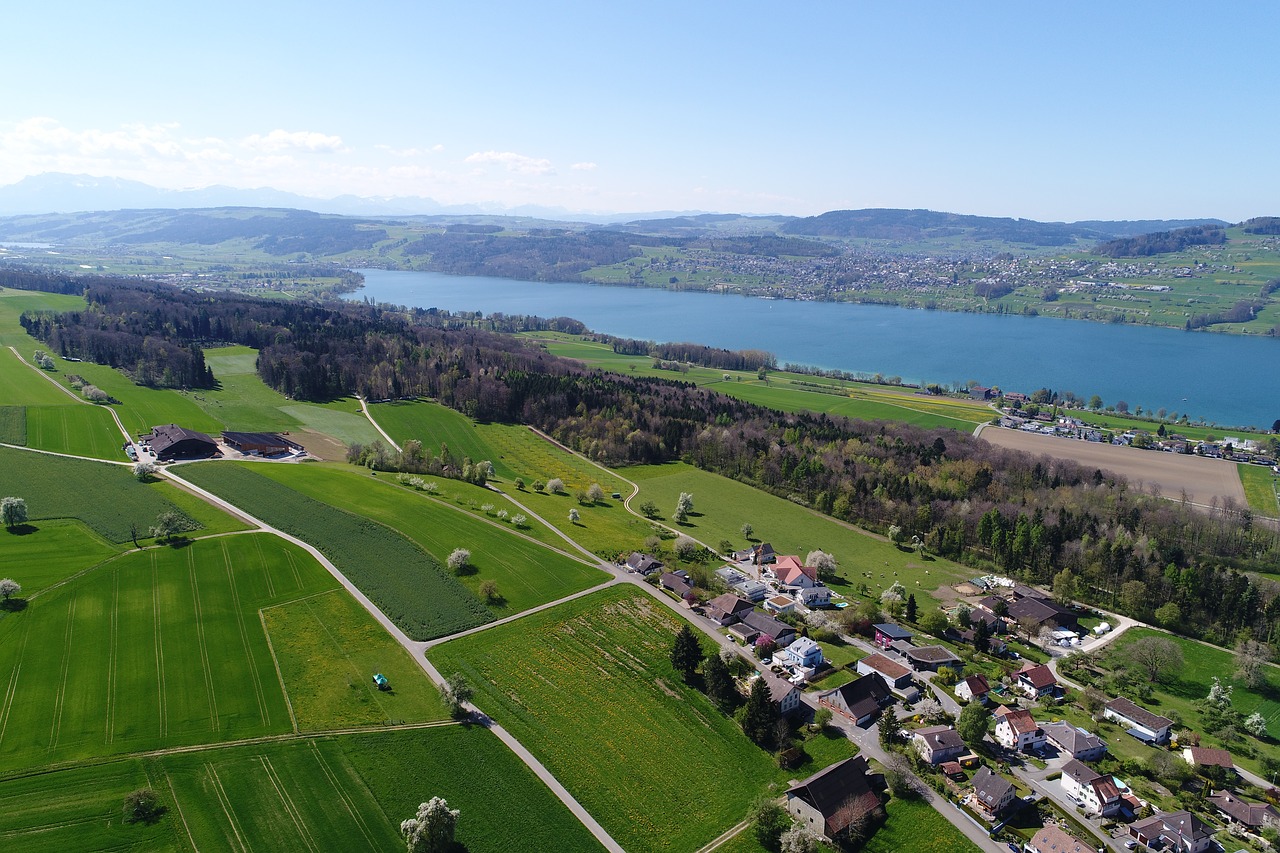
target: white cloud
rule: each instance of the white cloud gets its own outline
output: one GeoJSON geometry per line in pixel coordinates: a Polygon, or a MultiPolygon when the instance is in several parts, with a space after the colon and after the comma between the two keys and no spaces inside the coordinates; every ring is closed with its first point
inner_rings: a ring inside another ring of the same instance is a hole
{"type": "Polygon", "coordinates": [[[555,173],[551,163],[548,159],[534,158],[512,152],[487,151],[474,153],[465,158],[466,163],[501,165],[509,171],[524,174],[533,174],[542,175],[555,173]]]}
{"type": "Polygon", "coordinates": [[[570,168],[574,170],[585,171],[593,171],[599,167],[595,162],[579,162],[577,163],[571,164],[570,168]]]}
{"type": "Polygon", "coordinates": [[[444,150],[443,144],[437,144],[428,148],[420,148],[416,147],[404,148],[396,148],[392,146],[384,144],[379,144],[374,147],[380,150],[385,151],[393,156],[403,158],[411,158],[424,156],[433,153],[437,153],[444,150]]]}
{"type": "Polygon", "coordinates": [[[265,135],[254,134],[244,139],[243,144],[248,148],[269,152],[292,150],[304,152],[343,152],[347,150],[340,137],[311,131],[301,131],[291,132],[276,128],[265,135]]]}

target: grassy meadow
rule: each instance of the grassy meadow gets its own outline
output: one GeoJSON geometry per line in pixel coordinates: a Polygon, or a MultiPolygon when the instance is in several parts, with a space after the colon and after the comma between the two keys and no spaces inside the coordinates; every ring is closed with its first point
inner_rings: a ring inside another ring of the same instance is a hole
{"type": "Polygon", "coordinates": [[[109,412],[100,406],[73,405],[33,407],[26,408],[26,445],[33,448],[54,452],[114,461],[127,461],[123,448],[124,439],[109,412]]]}
{"type": "Polygon", "coordinates": [[[0,347],[14,346],[22,353],[45,347],[26,333],[19,323],[19,318],[24,311],[69,311],[86,308],[85,300],[78,296],[19,290],[0,287],[0,347]]]}
{"type": "Polygon", "coordinates": [[[413,639],[426,640],[471,628],[492,620],[494,614],[443,566],[415,544],[387,526],[308,497],[255,471],[267,467],[265,463],[208,462],[180,466],[181,476],[239,506],[252,515],[317,547],[390,619],[413,639]]]}
{"type": "Polygon", "coordinates": [[[1280,517],[1280,504],[1277,497],[1277,485],[1280,481],[1269,467],[1244,463],[1240,463],[1237,468],[1249,507],[1256,513],[1273,518],[1280,517]]]}
{"type": "MultiPolygon", "coordinates": [[[[75,406],[80,405],[46,377],[45,372],[36,369],[29,363],[24,363],[24,359],[30,360],[35,348],[44,348],[40,342],[30,339],[32,345],[28,351],[19,350],[21,357],[8,347],[0,347],[0,398],[6,405],[25,406],[75,406]]],[[[46,375],[52,377],[57,375],[51,372],[46,375]]]]}
{"type": "Polygon", "coordinates": [[[736,723],[724,716],[700,693],[684,685],[669,662],[670,646],[680,620],[644,591],[618,586],[478,634],[444,643],[427,655],[443,673],[463,672],[477,688],[476,703],[526,745],[626,849],[694,850],[740,820],[752,798],[776,778],[777,770],[770,757],[743,736],[736,723]],[[669,791],[696,792],[697,808],[666,808],[654,806],[669,791]]]}
{"type": "Polygon", "coordinates": [[[28,598],[51,586],[85,569],[103,562],[120,553],[120,547],[109,542],[76,519],[61,519],[41,522],[28,532],[16,535],[0,530],[0,563],[4,576],[13,578],[22,585],[22,596],[28,598]]]}

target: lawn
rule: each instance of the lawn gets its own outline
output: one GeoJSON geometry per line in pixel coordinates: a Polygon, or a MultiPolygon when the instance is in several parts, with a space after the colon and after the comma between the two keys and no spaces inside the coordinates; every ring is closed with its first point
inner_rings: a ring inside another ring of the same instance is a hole
{"type": "Polygon", "coordinates": [[[693,851],[741,819],[751,801],[778,773],[772,759],[743,736],[737,725],[712,706],[704,695],[685,686],[669,662],[670,646],[680,620],[643,591],[618,586],[496,628],[443,644],[427,655],[443,673],[463,672],[477,688],[476,703],[528,747],[626,849],[693,851]],[[654,805],[669,791],[696,792],[696,808],[667,808],[654,805]]]}
{"type": "Polygon", "coordinates": [[[1249,507],[1256,513],[1273,518],[1280,516],[1280,507],[1277,500],[1277,478],[1269,467],[1250,464],[1239,464],[1237,468],[1249,507]]]}
{"type": "Polygon", "coordinates": [[[7,687],[0,713],[0,749],[8,769],[180,745],[227,741],[288,731],[292,728],[283,693],[256,611],[259,607],[335,587],[336,582],[300,549],[275,537],[247,535],[198,541],[181,548],[155,548],[129,554],[31,601],[24,611],[0,622],[0,683],[7,687]]]}
{"type": "MultiPolygon", "coordinates": [[[[22,360],[31,358],[35,348],[43,348],[43,345],[31,338],[33,346],[20,357],[7,347],[0,347],[0,398],[6,405],[23,406],[77,406],[75,400],[62,391],[39,371],[22,360]]],[[[50,372],[49,377],[57,376],[50,372]]]]}
{"type": "Polygon", "coordinates": [[[37,449],[114,461],[125,461],[127,458],[123,450],[124,439],[109,411],[99,406],[73,405],[30,407],[26,409],[26,445],[37,449]]]}
{"type": "Polygon", "coordinates": [[[31,532],[20,535],[0,531],[0,572],[22,584],[22,597],[28,597],[84,569],[102,562],[118,554],[119,550],[75,519],[43,521],[31,532]]]}
{"type": "Polygon", "coordinates": [[[264,609],[261,616],[280,672],[288,688],[288,696],[300,731],[322,731],[354,727],[443,719],[447,717],[436,688],[416,661],[344,590],[336,590],[264,609]],[[375,672],[387,676],[391,690],[380,691],[372,681],[375,672]]]}
{"type": "Polygon", "coordinates": [[[416,543],[442,566],[456,547],[469,549],[474,572],[458,578],[478,598],[482,582],[495,581],[502,599],[488,604],[496,616],[505,617],[607,581],[608,576],[597,569],[516,535],[511,525],[471,514],[401,486],[386,477],[371,478],[363,469],[340,466],[311,464],[305,465],[258,465],[254,470],[315,500],[381,522],[416,543]]]}
{"type": "Polygon", "coordinates": [[[255,471],[266,463],[209,462],[181,466],[180,475],[239,506],[250,514],[315,546],[345,574],[376,606],[413,639],[424,640],[447,635],[492,621],[494,615],[462,584],[425,551],[389,527],[313,499],[255,471]]]}
{"type": "Polygon", "coordinates": [[[0,494],[25,498],[32,524],[55,518],[78,518],[96,532],[113,542],[122,543],[131,541],[130,522],[136,523],[144,534],[161,511],[179,511],[175,505],[164,499],[161,492],[137,481],[127,466],[80,460],[0,447],[0,494]]]}
{"type": "Polygon", "coordinates": [[[932,598],[937,588],[971,576],[964,568],[943,559],[921,559],[915,552],[901,550],[888,542],[846,526],[796,504],[739,482],[681,463],[656,466],[637,466],[619,471],[637,482],[641,490],[632,507],[651,499],[666,518],[670,516],[682,491],[693,494],[695,511],[680,529],[713,547],[724,538],[743,548],[742,523],[752,523],[754,540],[770,542],[779,554],[795,554],[803,558],[812,550],[823,550],[836,556],[844,581],[832,584],[835,589],[851,597],[850,584],[867,583],[875,596],[898,580],[915,596],[932,598]]]}
{"type": "Polygon", "coordinates": [[[312,403],[296,403],[281,407],[282,413],[301,422],[304,428],[329,436],[345,444],[359,443],[368,444],[382,439],[380,435],[359,410],[359,403],[353,398],[347,398],[335,403],[320,404],[312,403]]]}

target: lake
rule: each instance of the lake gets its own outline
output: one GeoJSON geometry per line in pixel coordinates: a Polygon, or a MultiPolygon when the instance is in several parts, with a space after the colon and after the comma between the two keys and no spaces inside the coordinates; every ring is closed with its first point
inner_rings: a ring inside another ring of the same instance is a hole
{"type": "Polygon", "coordinates": [[[1028,393],[1040,387],[1101,397],[1106,405],[1125,400],[1131,408],[1164,409],[1213,423],[1268,428],[1280,415],[1280,341],[1272,338],[1188,332],[1166,328],[1114,325],[1050,318],[917,310],[888,306],[772,300],[731,295],[570,283],[529,282],[498,278],[365,269],[365,287],[347,297],[424,308],[573,317],[600,333],[659,341],[685,341],[732,349],[765,349],[775,354],[780,362],[899,377],[908,382],[962,383],[970,380],[1028,393]]]}

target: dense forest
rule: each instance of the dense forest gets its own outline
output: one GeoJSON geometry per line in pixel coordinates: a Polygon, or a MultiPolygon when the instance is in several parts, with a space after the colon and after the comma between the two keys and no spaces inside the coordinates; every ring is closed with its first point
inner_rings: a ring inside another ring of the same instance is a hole
{"type": "Polygon", "coordinates": [[[1191,246],[1202,245],[1220,245],[1226,243],[1226,234],[1222,227],[1214,225],[1205,225],[1167,231],[1162,231],[1132,237],[1116,239],[1099,244],[1095,249],[1095,253],[1113,258],[1130,257],[1141,257],[1181,251],[1191,246]]]}
{"type": "Polygon", "coordinates": [[[291,396],[319,400],[356,391],[374,399],[424,394],[478,419],[531,424],[603,464],[684,460],[828,514],[882,531],[893,525],[922,538],[933,553],[1044,584],[1069,569],[1081,597],[1145,619],[1172,602],[1180,617],[1167,627],[1228,643],[1242,630],[1273,642],[1280,624],[1280,596],[1276,585],[1248,572],[1273,570],[1280,554],[1275,533],[1255,523],[1248,510],[1226,504],[1201,513],[1184,501],[1164,500],[1102,470],[1006,450],[964,433],[803,413],[785,414],[678,381],[598,372],[449,315],[392,310],[371,305],[322,306],[185,292],[168,286],[98,282],[86,286],[90,311],[23,316],[24,326],[58,352],[70,342],[96,341],[144,351],[148,340],[164,343],[168,358],[196,361],[201,343],[217,340],[259,347],[259,372],[266,383],[291,396]]]}

